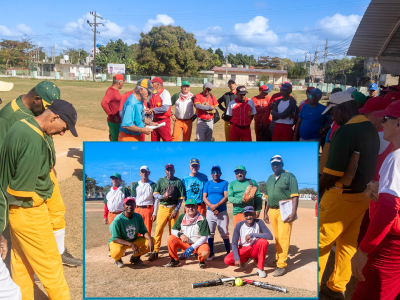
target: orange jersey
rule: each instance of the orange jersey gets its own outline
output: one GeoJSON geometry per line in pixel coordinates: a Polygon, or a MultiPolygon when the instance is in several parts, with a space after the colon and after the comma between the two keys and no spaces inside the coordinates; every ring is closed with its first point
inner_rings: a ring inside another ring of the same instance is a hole
{"type": "MultiPolygon", "coordinates": [[[[206,97],[201,93],[198,94],[197,93],[194,99],[194,103],[195,105],[198,104],[202,105],[205,102],[209,103],[208,104],[208,105],[212,105],[216,107],[218,106],[218,102],[215,97],[214,95],[210,95],[207,97],[206,97]]],[[[209,120],[213,118],[214,116],[214,114],[210,114],[203,110],[199,109],[197,109],[197,114],[198,118],[205,120],[209,120]]]]}

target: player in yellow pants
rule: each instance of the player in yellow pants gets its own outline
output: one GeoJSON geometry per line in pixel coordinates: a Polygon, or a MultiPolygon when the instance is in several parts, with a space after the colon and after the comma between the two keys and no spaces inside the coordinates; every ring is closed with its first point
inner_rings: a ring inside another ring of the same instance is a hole
{"type": "Polygon", "coordinates": [[[277,267],[281,268],[285,268],[287,265],[287,259],[290,242],[291,231],[293,222],[287,223],[282,221],[280,209],[273,209],[269,209],[270,215],[270,221],[272,225],[275,239],[276,243],[276,255],[277,267]]]}
{"type": "Polygon", "coordinates": [[[165,227],[168,222],[169,228],[169,235],[171,235],[171,230],[176,221],[178,215],[177,213],[174,219],[170,219],[171,214],[173,213],[176,206],[176,205],[171,206],[173,207],[166,207],[160,204],[157,216],[157,221],[155,234],[155,238],[154,251],[158,253],[160,249],[161,245],[161,241],[162,237],[165,227]]]}
{"type": "MultiPolygon", "coordinates": [[[[115,260],[118,261],[120,260],[127,249],[131,249],[131,246],[119,244],[114,242],[110,242],[109,244],[110,252],[111,257],[115,260]]],[[[143,255],[149,252],[148,245],[148,240],[142,236],[138,236],[132,243],[136,245],[139,248],[140,252],[132,255],[135,257],[143,255]]],[[[154,242],[154,238],[152,238],[153,244],[154,242]]]]}

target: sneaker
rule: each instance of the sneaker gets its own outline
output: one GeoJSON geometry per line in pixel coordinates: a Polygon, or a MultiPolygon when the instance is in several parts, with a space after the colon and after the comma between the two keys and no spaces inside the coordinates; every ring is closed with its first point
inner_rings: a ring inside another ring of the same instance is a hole
{"type": "Polygon", "coordinates": [[[259,270],[261,269],[256,268],[256,270],[258,274],[259,277],[263,278],[267,277],[267,275],[265,271],[263,270],[259,270]]]}
{"type": "Polygon", "coordinates": [[[135,256],[132,255],[130,259],[130,263],[136,266],[143,266],[143,262],[140,258],[140,256],[135,257],[135,256]]]}
{"type": "Polygon", "coordinates": [[[148,259],[149,261],[153,261],[158,258],[158,253],[155,251],[153,251],[150,255],[148,259]]]}
{"type": "Polygon", "coordinates": [[[120,260],[114,262],[114,263],[118,268],[122,268],[123,267],[123,263],[121,258],[120,260]]]}
{"type": "Polygon", "coordinates": [[[73,257],[68,251],[66,248],[63,253],[61,255],[62,259],[62,263],[63,265],[67,265],[75,267],[83,265],[82,264],[82,259],[73,257]]]}
{"type": "Polygon", "coordinates": [[[34,272],[34,281],[37,282],[42,282],[40,280],[34,272]]]}
{"type": "Polygon", "coordinates": [[[279,277],[282,276],[287,273],[285,268],[281,268],[277,267],[273,273],[272,275],[275,277],[279,277]]]}
{"type": "Polygon", "coordinates": [[[328,300],[328,299],[337,300],[343,300],[345,299],[344,292],[337,292],[333,291],[324,283],[323,285],[322,283],[320,290],[319,299],[323,299],[328,300]]]}
{"type": "Polygon", "coordinates": [[[241,268],[242,270],[246,270],[248,266],[249,260],[251,259],[247,259],[247,261],[246,262],[242,264],[241,268]]]}
{"type": "Polygon", "coordinates": [[[151,252],[148,252],[142,256],[146,257],[149,257],[151,254],[151,252]]]}
{"type": "Polygon", "coordinates": [[[199,262],[199,267],[202,269],[206,268],[206,265],[204,260],[203,262],[199,262]]]}
{"type": "Polygon", "coordinates": [[[215,257],[215,254],[213,253],[211,253],[207,259],[208,261],[212,261],[215,257]]]}
{"type": "Polygon", "coordinates": [[[163,267],[175,267],[179,265],[180,264],[179,260],[175,261],[172,257],[170,261],[170,262],[163,267]]]}

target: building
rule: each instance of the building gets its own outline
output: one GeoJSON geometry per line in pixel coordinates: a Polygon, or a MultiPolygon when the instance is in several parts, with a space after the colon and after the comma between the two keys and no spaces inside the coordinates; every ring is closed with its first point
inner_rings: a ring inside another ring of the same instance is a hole
{"type": "Polygon", "coordinates": [[[222,67],[215,67],[211,70],[214,72],[214,84],[218,86],[221,85],[226,85],[229,79],[234,79],[238,85],[254,86],[258,80],[261,75],[268,77],[268,81],[264,81],[264,84],[280,84],[287,80],[287,70],[256,69],[249,68],[243,67],[229,67],[228,63],[228,68],[222,67]],[[228,76],[226,79],[226,69],[228,76]]]}
{"type": "Polygon", "coordinates": [[[59,72],[61,77],[74,79],[74,78],[79,76],[79,73],[81,73],[82,78],[89,78],[93,76],[92,73],[92,67],[88,65],[65,64],[61,63],[57,64],[52,64],[44,63],[41,67],[41,69],[39,75],[42,76],[48,76],[55,77],[55,72],[59,72]]]}

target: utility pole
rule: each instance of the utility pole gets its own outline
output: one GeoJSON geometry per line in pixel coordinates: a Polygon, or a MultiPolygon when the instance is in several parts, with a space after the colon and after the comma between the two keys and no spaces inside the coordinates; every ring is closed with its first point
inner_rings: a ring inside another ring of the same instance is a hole
{"type": "Polygon", "coordinates": [[[52,63],[55,63],[55,44],[53,44],[52,59],[52,63]]]}
{"type": "Polygon", "coordinates": [[[228,46],[226,46],[226,81],[228,81],[228,75],[227,71],[228,65],[228,46]]]}
{"type": "Polygon", "coordinates": [[[325,84],[326,68],[326,62],[328,51],[328,39],[326,39],[326,45],[324,54],[324,58],[323,73],[323,78],[325,84]]]}
{"type": "Polygon", "coordinates": [[[45,63],[47,63],[47,49],[45,49],[45,63]]]}
{"type": "Polygon", "coordinates": [[[311,52],[309,52],[310,56],[309,71],[309,80],[311,83],[311,52]]]}
{"type": "Polygon", "coordinates": [[[94,18],[94,22],[92,23],[87,20],[87,22],[91,27],[94,26],[94,29],[91,30],[94,32],[94,39],[93,58],[93,67],[94,65],[93,72],[93,79],[95,82],[96,66],[96,34],[100,34],[100,32],[98,32],[96,28],[100,25],[104,26],[104,24],[102,23],[98,23],[96,18],[103,19],[101,16],[97,15],[96,10],[93,14],[93,12],[90,12],[91,16],[92,14],[94,18]]]}
{"type": "Polygon", "coordinates": [[[304,69],[306,69],[306,65],[307,55],[308,52],[305,52],[305,58],[304,65],[304,69]]]}
{"type": "Polygon", "coordinates": [[[318,47],[319,47],[317,44],[317,48],[315,54],[315,59],[313,69],[313,80],[314,82],[315,74],[315,65],[319,64],[318,63],[318,47]]]}

